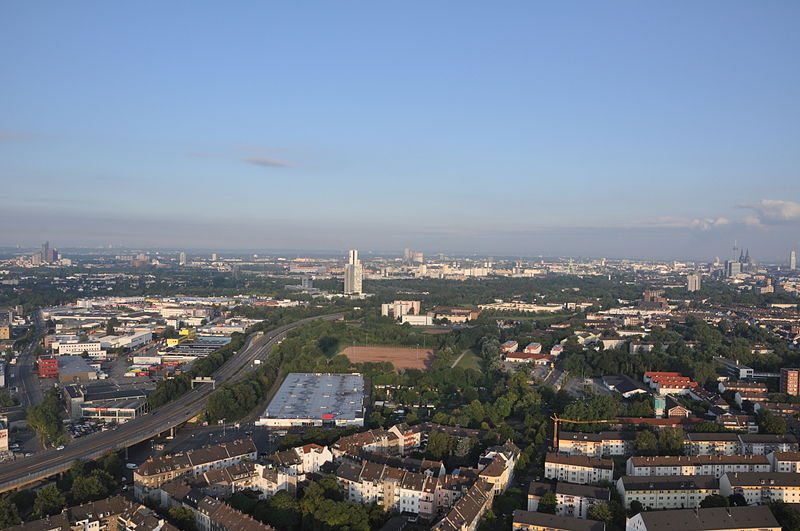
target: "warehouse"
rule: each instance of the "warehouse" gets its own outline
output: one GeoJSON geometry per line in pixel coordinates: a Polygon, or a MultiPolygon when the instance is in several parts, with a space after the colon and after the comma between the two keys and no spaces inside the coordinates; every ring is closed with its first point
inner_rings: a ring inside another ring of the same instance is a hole
{"type": "Polygon", "coordinates": [[[272,427],[311,426],[364,426],[365,402],[365,382],[362,374],[289,373],[278,391],[257,423],[259,425],[272,427]]]}

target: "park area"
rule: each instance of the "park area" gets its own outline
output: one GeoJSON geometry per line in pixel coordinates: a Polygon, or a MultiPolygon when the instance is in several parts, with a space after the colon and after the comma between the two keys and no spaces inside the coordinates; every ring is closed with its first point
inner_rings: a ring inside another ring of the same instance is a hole
{"type": "Polygon", "coordinates": [[[396,370],[409,369],[429,369],[435,353],[434,349],[374,346],[351,346],[344,349],[341,353],[346,356],[354,363],[377,362],[391,362],[396,370]]]}

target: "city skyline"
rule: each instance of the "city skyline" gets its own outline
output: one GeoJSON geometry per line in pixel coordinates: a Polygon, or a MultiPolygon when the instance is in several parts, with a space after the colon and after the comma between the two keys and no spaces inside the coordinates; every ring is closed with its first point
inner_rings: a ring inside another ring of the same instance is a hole
{"type": "Polygon", "coordinates": [[[535,5],[514,1],[500,11],[477,4],[374,6],[346,9],[319,4],[312,17],[303,7],[245,2],[223,7],[197,2],[189,12],[177,6],[158,6],[159,17],[140,7],[91,3],[83,8],[48,2],[49,17],[41,17],[41,7],[14,0],[0,7],[0,54],[9,74],[0,106],[0,171],[5,189],[0,201],[0,247],[34,246],[49,238],[61,247],[107,245],[233,249],[402,249],[408,246],[448,253],[702,259],[727,256],[733,240],[756,242],[751,248],[761,261],[786,261],[788,250],[800,247],[799,105],[794,94],[800,75],[794,56],[800,37],[794,27],[800,5],[779,1],[767,7],[741,2],[708,1],[685,5],[535,5]]]}

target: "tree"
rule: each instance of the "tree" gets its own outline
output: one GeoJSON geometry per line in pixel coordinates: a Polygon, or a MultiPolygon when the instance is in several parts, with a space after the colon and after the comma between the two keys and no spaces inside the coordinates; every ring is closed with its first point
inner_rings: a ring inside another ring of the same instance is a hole
{"type": "Polygon", "coordinates": [[[0,501],[0,529],[4,529],[21,523],[22,521],[18,513],[16,505],[6,498],[2,498],[0,501]]]}
{"type": "Polygon", "coordinates": [[[58,513],[66,504],[66,500],[56,486],[51,484],[44,487],[38,491],[34,503],[33,509],[37,518],[43,518],[58,513]]]}
{"type": "Polygon", "coordinates": [[[603,502],[599,502],[591,507],[588,513],[588,518],[593,520],[597,520],[605,522],[608,525],[611,521],[613,517],[611,510],[607,504],[603,502]]]}
{"type": "Polygon", "coordinates": [[[658,431],[658,450],[661,455],[682,455],[684,450],[684,441],[685,435],[682,429],[678,428],[668,428],[658,431]]]}
{"type": "Polygon", "coordinates": [[[557,499],[555,495],[552,491],[549,491],[541,497],[538,507],[538,512],[551,514],[555,514],[556,509],[557,505],[557,499]]]}
{"type": "Polygon", "coordinates": [[[629,513],[631,517],[636,516],[634,515],[638,514],[643,511],[643,507],[641,503],[637,500],[633,500],[630,505],[630,511],[629,513]]]}
{"type": "Polygon", "coordinates": [[[192,530],[196,529],[196,522],[194,512],[189,508],[182,506],[174,506],[169,509],[168,514],[169,520],[181,530],[192,530]]]}
{"type": "Polygon", "coordinates": [[[763,410],[763,413],[758,414],[758,419],[759,429],[761,433],[774,434],[785,434],[787,431],[787,425],[785,420],[768,410],[763,410]]]}
{"type": "Polygon", "coordinates": [[[723,507],[729,507],[729,501],[726,497],[716,494],[712,494],[704,498],[700,503],[700,508],[723,507]]]}
{"type": "Polygon", "coordinates": [[[658,448],[658,442],[656,437],[651,431],[642,431],[638,432],[634,441],[634,446],[635,450],[638,455],[655,455],[658,448]]]}
{"type": "Polygon", "coordinates": [[[87,501],[94,501],[105,497],[109,493],[101,480],[96,477],[90,477],[82,476],[75,479],[70,490],[74,502],[79,503],[83,503],[87,501]]]}
{"type": "Polygon", "coordinates": [[[775,518],[784,530],[793,531],[800,529],[800,516],[790,505],[780,501],[770,501],[768,504],[775,518]]]}

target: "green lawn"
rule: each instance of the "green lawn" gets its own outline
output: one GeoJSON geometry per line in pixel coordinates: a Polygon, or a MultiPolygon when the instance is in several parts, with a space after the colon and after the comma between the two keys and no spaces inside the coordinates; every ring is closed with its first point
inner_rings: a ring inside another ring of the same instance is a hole
{"type": "Polygon", "coordinates": [[[472,368],[477,370],[481,370],[480,363],[480,359],[478,355],[471,349],[466,349],[463,356],[456,366],[465,369],[472,368]]]}

